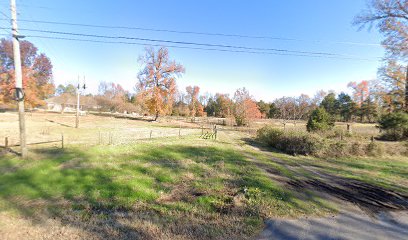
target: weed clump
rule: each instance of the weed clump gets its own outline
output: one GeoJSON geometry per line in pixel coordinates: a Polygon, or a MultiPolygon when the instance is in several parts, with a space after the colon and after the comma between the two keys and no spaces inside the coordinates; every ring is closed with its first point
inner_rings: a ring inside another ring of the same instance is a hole
{"type": "Polygon", "coordinates": [[[366,146],[366,154],[370,156],[379,156],[383,155],[384,149],[383,151],[382,145],[373,141],[366,146]]]}
{"type": "Polygon", "coordinates": [[[356,156],[361,156],[365,155],[365,153],[364,146],[359,142],[353,142],[352,144],[351,142],[350,150],[350,154],[356,156]]]}

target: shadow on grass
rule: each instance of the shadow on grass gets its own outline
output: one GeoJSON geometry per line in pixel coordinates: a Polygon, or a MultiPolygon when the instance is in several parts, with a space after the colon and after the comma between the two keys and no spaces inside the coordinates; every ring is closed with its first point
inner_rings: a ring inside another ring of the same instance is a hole
{"type": "Polygon", "coordinates": [[[72,126],[62,123],[57,122],[53,120],[47,119],[46,120],[46,121],[57,124],[61,126],[62,126],[70,128],[74,128],[74,126],[72,126]]]}
{"type": "MultiPolygon", "coordinates": [[[[128,205],[123,203],[124,197],[132,196],[133,189],[128,185],[115,182],[109,173],[102,169],[80,167],[87,162],[89,156],[85,152],[75,151],[64,151],[56,149],[54,150],[37,150],[37,154],[41,154],[44,158],[31,163],[27,162],[12,169],[0,177],[0,197],[7,207],[16,210],[21,214],[39,224],[49,218],[56,218],[69,225],[81,228],[86,231],[90,231],[100,238],[130,238],[149,237],[144,233],[130,228],[123,224],[112,214],[109,220],[118,231],[113,231],[107,228],[92,229],[95,227],[83,220],[90,214],[106,214],[113,211],[124,211],[128,205]],[[63,165],[74,159],[81,159],[78,163],[67,167],[63,165]]],[[[6,158],[0,161],[8,161],[6,158]]],[[[14,165],[10,163],[4,165],[14,165]]]]}
{"type": "MultiPolygon", "coordinates": [[[[403,177],[407,176],[404,167],[398,171],[389,166],[376,166],[378,167],[369,166],[359,163],[353,163],[334,160],[330,160],[330,163],[335,164],[336,167],[326,166],[315,164],[311,158],[309,162],[300,159],[298,162],[288,161],[270,156],[272,162],[278,164],[279,168],[284,168],[292,177],[284,176],[287,185],[291,186],[296,191],[311,191],[328,195],[350,202],[358,206],[364,211],[370,214],[373,214],[384,211],[389,211],[408,210],[408,195],[404,193],[384,187],[382,182],[369,180],[365,181],[354,178],[343,177],[333,173],[334,172],[343,173],[347,168],[364,169],[369,171],[380,170],[390,171],[394,174],[403,177]]],[[[242,139],[248,144],[268,154],[272,152],[281,153],[252,139],[242,139]]],[[[271,170],[271,166],[261,162],[257,162],[256,165],[273,175],[282,175],[282,171],[271,170]]],[[[361,175],[362,180],[367,176],[361,175]]]]}
{"type": "Polygon", "coordinates": [[[219,147],[198,147],[182,145],[158,146],[149,144],[126,154],[118,152],[105,157],[91,149],[62,149],[34,150],[39,159],[35,160],[18,160],[14,157],[1,157],[0,172],[0,199],[8,208],[16,210],[24,216],[40,224],[46,219],[54,218],[66,224],[103,239],[149,239],[182,237],[198,239],[229,238],[238,239],[247,238],[253,234],[262,218],[256,210],[249,215],[245,215],[247,211],[234,211],[234,199],[244,188],[253,189],[261,189],[268,197],[277,202],[301,208],[287,191],[282,190],[243,155],[233,149],[223,149],[219,147]],[[162,191],[172,191],[183,185],[179,183],[191,184],[191,189],[199,185],[205,190],[201,192],[191,192],[189,199],[163,203],[159,201],[162,191]],[[184,182],[182,175],[193,172],[195,176],[190,182],[184,182]],[[231,176],[224,178],[222,174],[227,174],[231,176]],[[205,205],[208,198],[210,206],[205,205]],[[189,160],[194,164],[188,165],[189,160]]]}

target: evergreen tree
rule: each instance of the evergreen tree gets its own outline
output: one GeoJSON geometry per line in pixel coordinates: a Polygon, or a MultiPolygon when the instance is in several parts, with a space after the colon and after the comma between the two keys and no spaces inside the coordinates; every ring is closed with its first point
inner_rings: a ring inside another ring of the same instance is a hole
{"type": "Polygon", "coordinates": [[[322,107],[326,110],[326,112],[330,114],[334,118],[338,115],[339,111],[339,104],[336,98],[334,93],[330,93],[323,99],[320,105],[322,107]]]}
{"type": "Polygon", "coordinates": [[[307,123],[307,131],[311,132],[314,131],[322,131],[331,129],[334,125],[334,121],[333,121],[331,116],[330,115],[324,108],[320,107],[313,111],[307,123]]]}
{"type": "Polygon", "coordinates": [[[356,105],[352,99],[349,95],[342,92],[338,96],[337,101],[339,112],[340,115],[343,121],[347,122],[351,120],[353,115],[354,114],[356,105]]]}

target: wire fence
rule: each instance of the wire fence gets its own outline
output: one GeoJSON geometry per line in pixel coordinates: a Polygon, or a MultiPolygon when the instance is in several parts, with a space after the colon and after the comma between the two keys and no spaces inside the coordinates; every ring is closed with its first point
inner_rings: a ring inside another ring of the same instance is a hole
{"type": "MultiPolygon", "coordinates": [[[[41,134],[35,138],[31,136],[27,145],[29,146],[48,147],[55,146],[53,147],[63,148],[72,145],[81,145],[85,146],[102,145],[116,145],[136,143],[141,140],[166,138],[175,137],[183,137],[191,135],[196,135],[198,139],[204,133],[214,132],[210,129],[206,128],[141,128],[129,129],[125,131],[121,130],[114,130],[110,131],[104,130],[87,132],[83,134],[76,134],[68,133],[59,135],[53,134],[41,134]]],[[[12,137],[5,137],[0,144],[0,148],[7,149],[12,149],[19,150],[17,149],[20,145],[17,135],[12,137]]]]}

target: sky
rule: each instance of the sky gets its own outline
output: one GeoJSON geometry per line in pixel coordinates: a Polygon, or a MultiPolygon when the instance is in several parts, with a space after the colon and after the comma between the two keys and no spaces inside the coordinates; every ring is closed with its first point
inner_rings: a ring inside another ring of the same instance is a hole
{"type": "MultiPolygon", "coordinates": [[[[296,96],[304,93],[313,96],[316,91],[321,90],[347,91],[347,82],[375,79],[384,52],[380,44],[382,37],[375,29],[358,31],[357,27],[351,24],[353,17],[366,7],[365,0],[220,0],[203,0],[199,1],[185,0],[85,0],[17,0],[18,19],[47,21],[171,30],[189,32],[219,33],[229,35],[266,36],[272,38],[249,38],[150,31],[130,29],[112,29],[35,23],[23,21],[19,21],[20,35],[38,35],[50,37],[70,37],[56,34],[33,32],[24,29],[145,38],[222,45],[230,45],[254,48],[270,48],[294,51],[321,52],[335,54],[335,58],[228,52],[175,48],[169,48],[171,58],[184,65],[186,72],[176,83],[181,90],[190,85],[198,85],[201,89],[201,93],[228,93],[232,95],[236,89],[246,87],[255,99],[269,101],[284,96],[296,96]]],[[[29,37],[25,39],[34,43],[40,51],[46,54],[52,61],[55,84],[76,83],[78,76],[85,77],[89,93],[96,93],[100,81],[120,83],[127,90],[134,91],[141,65],[138,60],[148,42],[131,40],[142,45],[129,45],[113,43],[99,43],[29,37]]],[[[0,0],[0,12],[10,16],[9,0],[0,0]]],[[[8,27],[9,23],[2,13],[0,27],[8,27]]],[[[103,39],[86,37],[86,39],[99,40],[103,39]]]]}

